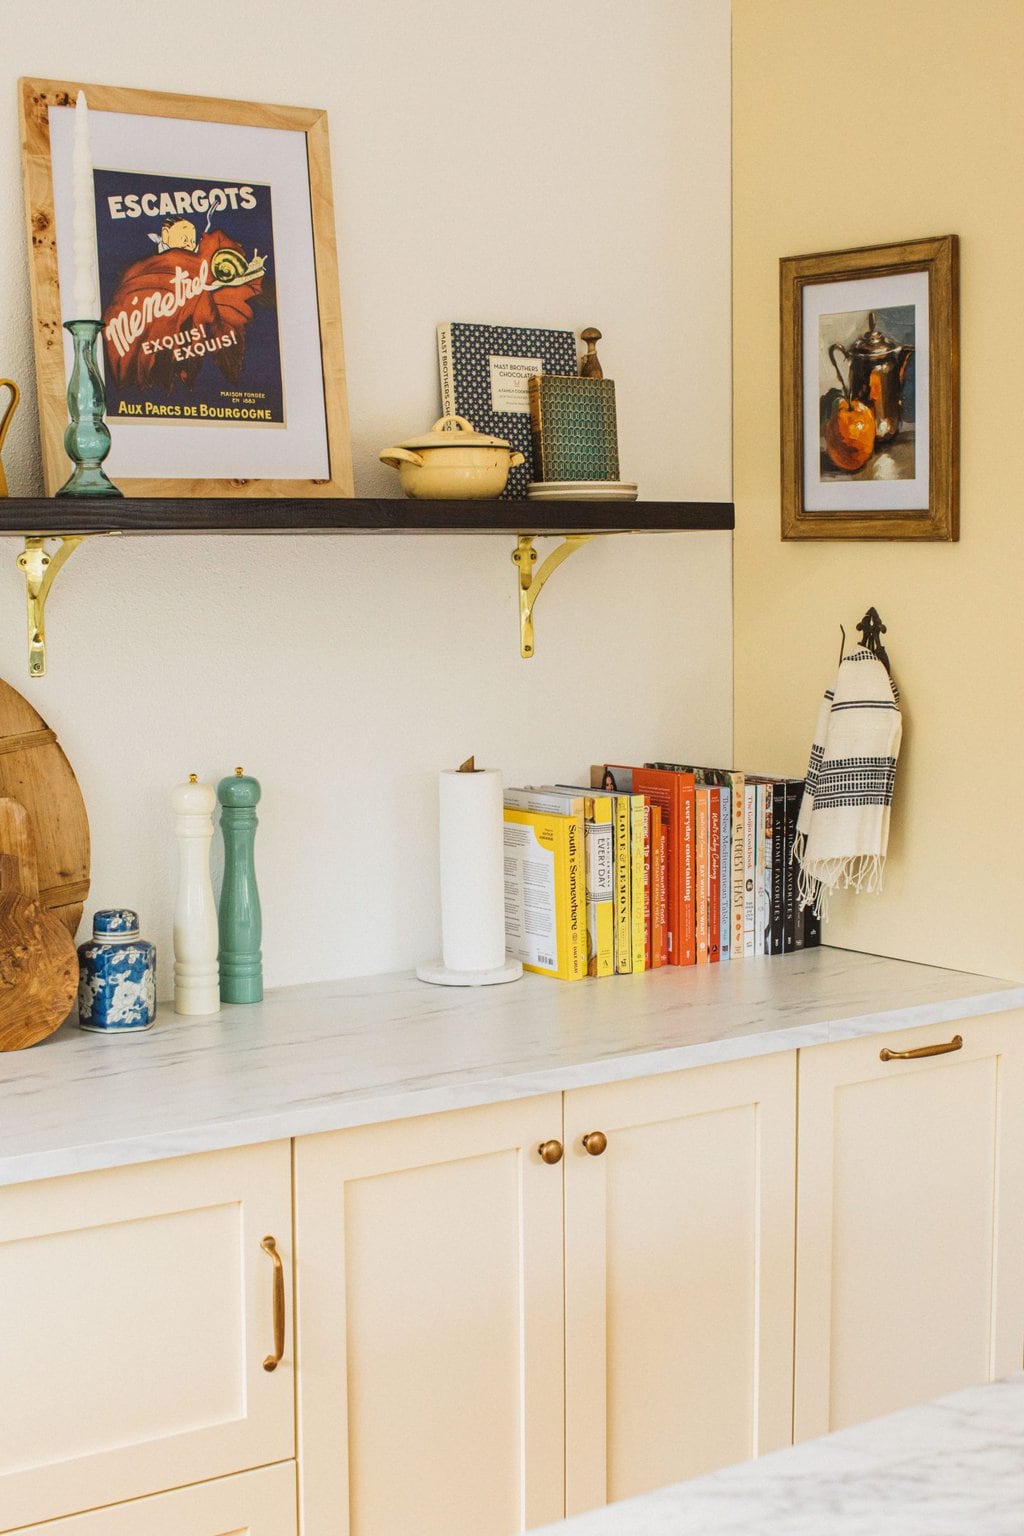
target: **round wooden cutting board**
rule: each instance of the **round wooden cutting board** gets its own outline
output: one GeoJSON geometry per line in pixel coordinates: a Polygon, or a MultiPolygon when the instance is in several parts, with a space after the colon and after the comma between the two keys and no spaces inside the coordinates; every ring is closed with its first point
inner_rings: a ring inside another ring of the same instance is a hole
{"type": "Polygon", "coordinates": [[[28,812],[37,855],[40,905],[64,922],[73,937],[76,932],[89,889],[90,839],[85,805],[75,775],[52,730],[21,694],[0,678],[0,796],[18,800],[28,812]]]}

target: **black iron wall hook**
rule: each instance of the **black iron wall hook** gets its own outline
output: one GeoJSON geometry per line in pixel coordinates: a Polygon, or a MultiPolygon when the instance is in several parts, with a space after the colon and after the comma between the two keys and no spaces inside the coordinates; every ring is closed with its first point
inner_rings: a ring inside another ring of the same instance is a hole
{"type": "Polygon", "coordinates": [[[887,627],[874,607],[870,607],[856,627],[861,634],[862,646],[880,659],[891,676],[891,667],[887,653],[881,642],[881,636],[887,632],[887,627]]]}

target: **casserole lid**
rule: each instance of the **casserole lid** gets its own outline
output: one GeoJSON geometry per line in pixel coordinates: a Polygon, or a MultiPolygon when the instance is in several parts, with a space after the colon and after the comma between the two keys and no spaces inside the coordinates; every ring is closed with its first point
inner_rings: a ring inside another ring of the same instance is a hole
{"type": "Polygon", "coordinates": [[[508,440],[477,432],[470,421],[461,416],[447,415],[436,421],[430,431],[397,445],[410,450],[420,450],[430,448],[471,447],[488,447],[509,449],[510,445],[508,440]]]}

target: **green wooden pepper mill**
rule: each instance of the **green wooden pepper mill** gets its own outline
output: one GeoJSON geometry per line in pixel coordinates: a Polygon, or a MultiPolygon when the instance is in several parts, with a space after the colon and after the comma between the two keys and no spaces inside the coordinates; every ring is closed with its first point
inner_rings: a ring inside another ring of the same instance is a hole
{"type": "Polygon", "coordinates": [[[223,1003],[255,1003],[261,1001],[263,994],[261,943],[262,935],[261,909],[255,873],[254,848],[257,819],[255,808],[261,796],[261,786],[256,779],[245,775],[239,766],[233,776],[226,777],[218,784],[217,795],[222,807],[221,824],[225,848],[224,874],[218,911],[220,996],[223,1003]]]}

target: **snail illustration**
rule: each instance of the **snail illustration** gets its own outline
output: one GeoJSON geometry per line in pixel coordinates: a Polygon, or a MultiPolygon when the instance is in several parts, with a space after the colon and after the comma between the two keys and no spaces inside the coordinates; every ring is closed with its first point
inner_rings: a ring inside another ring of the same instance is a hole
{"type": "Polygon", "coordinates": [[[257,281],[265,276],[267,259],[254,249],[252,259],[247,262],[243,254],[232,247],[221,247],[213,255],[210,262],[210,269],[213,280],[212,287],[238,286],[257,281]]]}
{"type": "Polygon", "coordinates": [[[212,273],[217,280],[225,284],[236,282],[246,274],[248,266],[244,256],[238,251],[229,247],[223,247],[214,253],[211,262],[212,273]]]}

